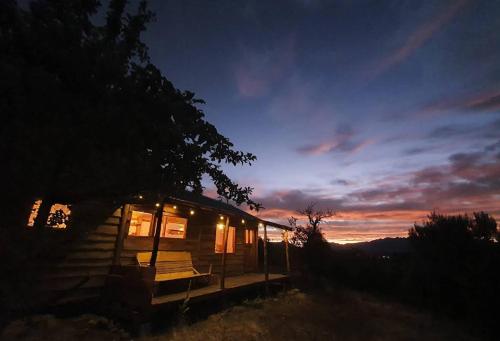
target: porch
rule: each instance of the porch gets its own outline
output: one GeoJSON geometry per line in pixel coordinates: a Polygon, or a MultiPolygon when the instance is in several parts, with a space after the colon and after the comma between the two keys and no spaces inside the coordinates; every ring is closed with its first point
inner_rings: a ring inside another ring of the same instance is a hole
{"type": "MultiPolygon", "coordinates": [[[[189,297],[190,303],[194,303],[217,298],[224,294],[227,295],[248,289],[264,288],[266,284],[266,279],[264,274],[260,273],[248,273],[242,275],[226,277],[225,280],[225,286],[223,290],[218,283],[187,291],[153,297],[151,304],[154,310],[168,306],[173,305],[177,306],[189,297]]],[[[268,278],[267,285],[284,285],[288,280],[288,275],[280,274],[273,274],[269,273],[268,278]]]]}

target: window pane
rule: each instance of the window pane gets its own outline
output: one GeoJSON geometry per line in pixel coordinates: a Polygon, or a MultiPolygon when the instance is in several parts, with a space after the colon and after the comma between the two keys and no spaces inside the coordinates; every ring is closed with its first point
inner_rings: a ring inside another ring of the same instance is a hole
{"type": "MultiPolygon", "coordinates": [[[[52,205],[48,216],[47,225],[54,228],[66,228],[71,212],[70,205],[59,204],[57,203],[52,205]]],[[[38,214],[38,212],[42,202],[42,200],[36,200],[32,206],[32,210],[28,219],[28,226],[30,227],[34,226],[35,220],[38,214]]]]}
{"type": "MultiPolygon", "coordinates": [[[[223,224],[217,224],[216,230],[215,251],[217,253],[223,253],[224,247],[223,241],[224,235],[224,229],[225,225],[223,224]]],[[[235,251],[235,233],[236,231],[235,227],[229,227],[228,232],[227,249],[227,253],[234,253],[235,251]]]]}
{"type": "Polygon", "coordinates": [[[235,227],[229,227],[228,235],[227,248],[227,253],[234,253],[235,251],[235,227]]]}
{"type": "Polygon", "coordinates": [[[166,238],[185,238],[185,236],[187,225],[187,220],[186,218],[167,216],[163,216],[162,228],[160,236],[166,238]]]}
{"type": "Polygon", "coordinates": [[[135,236],[149,236],[150,234],[151,225],[153,220],[153,214],[145,212],[137,211],[132,211],[132,215],[128,235],[135,236]]]}
{"type": "Polygon", "coordinates": [[[252,244],[254,240],[254,230],[249,229],[245,229],[245,243],[248,244],[252,244]]]}
{"type": "Polygon", "coordinates": [[[223,244],[224,224],[217,224],[216,229],[215,248],[215,252],[218,253],[223,253],[223,244]]]}

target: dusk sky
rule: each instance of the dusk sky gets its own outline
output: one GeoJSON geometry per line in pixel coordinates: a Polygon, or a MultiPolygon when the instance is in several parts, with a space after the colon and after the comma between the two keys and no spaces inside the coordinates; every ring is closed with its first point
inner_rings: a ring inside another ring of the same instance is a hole
{"type": "Polygon", "coordinates": [[[149,47],[153,62],[177,88],[191,90],[207,102],[202,108],[211,122],[240,149],[254,153],[259,159],[250,167],[228,168],[228,173],[241,184],[255,188],[254,196],[266,209],[259,213],[261,217],[282,222],[309,203],[316,202],[319,208],[333,208],[338,214],[323,226],[327,239],[342,243],[405,235],[413,223],[422,221],[430,210],[451,213],[484,210],[500,217],[500,1],[313,1],[157,1],[150,4],[157,17],[143,37],[149,47]]]}

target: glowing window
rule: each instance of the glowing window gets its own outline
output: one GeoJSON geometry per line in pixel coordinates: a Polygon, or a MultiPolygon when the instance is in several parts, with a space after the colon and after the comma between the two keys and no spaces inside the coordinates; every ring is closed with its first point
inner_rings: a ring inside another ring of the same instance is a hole
{"type": "Polygon", "coordinates": [[[179,217],[163,216],[162,227],[161,231],[160,236],[164,238],[178,238],[182,239],[185,238],[187,225],[187,219],[179,217]]]}
{"type": "MultiPolygon", "coordinates": [[[[71,213],[71,209],[69,205],[66,205],[57,203],[52,205],[49,214],[47,222],[47,226],[55,228],[66,228],[69,221],[69,217],[71,213]]],[[[36,200],[32,206],[32,210],[28,219],[28,226],[33,228],[40,207],[43,200],[36,200]]]]}
{"type": "Polygon", "coordinates": [[[132,211],[132,214],[129,229],[128,235],[135,236],[148,236],[152,235],[153,214],[145,212],[139,211],[132,211]]]}
{"type": "Polygon", "coordinates": [[[245,229],[245,243],[248,244],[252,244],[254,241],[254,230],[249,229],[245,229]]]}
{"type": "MultiPolygon", "coordinates": [[[[218,253],[223,253],[224,249],[224,229],[225,225],[223,224],[217,224],[216,230],[215,247],[215,252],[218,253]]],[[[235,251],[235,231],[236,231],[235,227],[229,227],[228,232],[227,248],[226,252],[229,253],[234,253],[235,251]]]]}

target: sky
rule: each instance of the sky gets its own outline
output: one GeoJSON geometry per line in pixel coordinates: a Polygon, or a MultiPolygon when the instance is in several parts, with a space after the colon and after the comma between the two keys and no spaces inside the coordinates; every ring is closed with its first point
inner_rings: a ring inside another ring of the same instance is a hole
{"type": "MultiPolygon", "coordinates": [[[[263,1],[151,1],[150,6],[157,16],[142,37],[149,47],[152,61],[177,88],[192,91],[207,102],[201,107],[209,121],[239,149],[254,153],[258,160],[250,167],[225,167],[228,174],[240,184],[254,188],[254,199],[265,207],[257,216],[282,223],[312,202],[320,209],[332,208],[337,214],[322,225],[327,240],[343,243],[406,235],[415,222],[421,222],[432,209],[448,214],[485,210],[500,219],[500,33],[500,1],[442,1],[327,1],[315,0],[263,1]]],[[[213,193],[212,188],[207,183],[207,194],[213,193]]]]}

